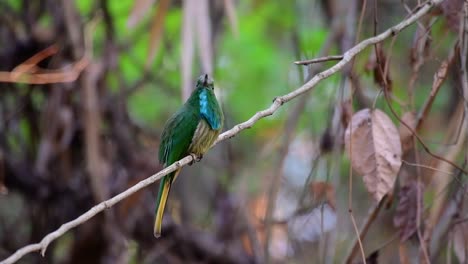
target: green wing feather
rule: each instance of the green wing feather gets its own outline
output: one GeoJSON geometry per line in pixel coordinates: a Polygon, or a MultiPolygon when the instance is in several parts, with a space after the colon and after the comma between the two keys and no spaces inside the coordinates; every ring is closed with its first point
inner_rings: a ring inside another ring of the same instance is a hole
{"type": "Polygon", "coordinates": [[[171,117],[167,122],[163,130],[160,147],[159,148],[159,160],[161,164],[167,166],[189,154],[187,152],[198,124],[200,120],[200,116],[192,109],[184,106],[171,117]]]}
{"type": "MultiPolygon", "coordinates": [[[[169,119],[164,127],[161,139],[161,143],[159,149],[159,162],[167,166],[189,154],[188,150],[200,119],[199,115],[191,108],[185,105],[169,119]]],[[[171,185],[180,171],[179,170],[162,177],[156,202],[156,214],[154,228],[154,236],[159,237],[161,233],[162,218],[165,206],[171,185]]]]}

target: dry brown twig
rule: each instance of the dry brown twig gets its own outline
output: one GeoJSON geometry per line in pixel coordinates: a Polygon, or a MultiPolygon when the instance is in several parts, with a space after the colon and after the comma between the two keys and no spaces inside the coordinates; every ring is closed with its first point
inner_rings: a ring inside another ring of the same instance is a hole
{"type": "Polygon", "coordinates": [[[84,69],[88,66],[89,62],[88,58],[85,56],[76,62],[62,69],[54,70],[48,70],[42,69],[36,65],[47,58],[57,53],[59,50],[55,44],[34,55],[30,58],[16,67],[11,72],[5,71],[0,71],[0,82],[22,83],[31,84],[44,84],[57,83],[72,82],[76,80],[84,69]]]}
{"type": "MultiPolygon", "coordinates": [[[[467,67],[468,45],[468,2],[465,0],[463,7],[464,13],[462,21],[461,19],[463,25],[460,30],[460,52],[461,76],[461,80],[463,91],[464,104],[465,114],[465,123],[468,123],[468,74],[467,67]]],[[[468,160],[468,146],[465,153],[465,161],[468,160]]],[[[467,136],[468,138],[468,131],[467,136]]]]}
{"type": "Polygon", "coordinates": [[[327,56],[313,59],[300,61],[295,61],[294,63],[297,65],[309,65],[311,64],[324,62],[331,61],[341,60],[343,59],[343,55],[329,55],[331,56],[327,56]]]}
{"type": "Polygon", "coordinates": [[[430,92],[429,96],[425,102],[417,117],[417,120],[415,128],[416,131],[419,131],[423,124],[425,119],[429,112],[435,99],[435,97],[442,86],[447,76],[448,70],[453,63],[455,59],[456,53],[456,47],[454,47],[451,53],[447,59],[442,62],[434,76],[433,84],[430,92]]]}
{"type": "MultiPolygon", "coordinates": [[[[357,244],[360,252],[363,263],[366,264],[366,258],[362,242],[363,238],[360,234],[353,211],[353,205],[352,201],[353,193],[353,170],[351,165],[348,171],[349,176],[348,183],[348,213],[353,227],[356,235],[357,244]]],[[[362,3],[360,15],[358,23],[358,26],[355,39],[355,45],[357,44],[360,38],[364,17],[366,10],[367,4],[367,0],[364,0],[362,3]]],[[[349,68],[349,74],[353,71],[355,63],[355,59],[351,59],[351,64],[349,68]]],[[[352,127],[352,117],[350,120],[349,127],[352,127]]],[[[351,162],[353,159],[352,153],[350,157],[351,162]]],[[[350,17],[353,17],[353,13],[350,13],[350,17]]],[[[350,147],[350,153],[352,152],[352,147],[350,147]]],[[[376,37],[376,31],[373,36],[376,37]]],[[[378,43],[374,43],[375,46],[378,43]]],[[[354,93],[351,89],[352,94],[354,93]]]]}
{"type": "Polygon", "coordinates": [[[13,77],[14,77],[18,78],[20,74],[26,73],[30,73],[35,72],[38,70],[36,65],[45,59],[57,53],[58,49],[57,45],[54,44],[32,56],[32,57],[28,59],[24,62],[13,69],[12,73],[13,77]]]}
{"type": "MultiPolygon", "coordinates": [[[[237,125],[220,135],[215,143],[216,144],[222,141],[235,136],[243,130],[250,128],[261,119],[271,115],[277,111],[283,104],[315,88],[319,82],[341,70],[358,54],[370,46],[383,41],[388,38],[397,34],[404,29],[414,23],[420,18],[429,12],[433,6],[444,1],[442,0],[433,0],[427,2],[416,12],[398,24],[388,29],[376,36],[364,40],[343,54],[343,59],[333,66],[328,69],[317,74],[309,81],[297,89],[283,96],[276,97],[270,107],[258,112],[246,121],[237,125]]],[[[141,189],[152,184],[164,176],[192,162],[194,157],[189,155],[135,185],[115,196],[96,205],[86,212],[77,218],[64,224],[58,229],[50,233],[46,236],[38,243],[28,245],[18,250],[8,258],[0,262],[0,264],[10,264],[14,263],[30,252],[40,251],[44,255],[50,243],[71,229],[85,222],[99,213],[121,201],[141,189]]]]}
{"type": "MultiPolygon", "coordinates": [[[[273,213],[275,209],[278,192],[280,188],[281,171],[291,142],[293,139],[293,133],[295,130],[299,121],[300,117],[306,106],[308,99],[308,97],[303,96],[299,101],[294,108],[289,114],[283,130],[283,139],[279,151],[279,158],[274,169],[275,173],[271,180],[271,184],[267,192],[268,198],[267,207],[265,215],[265,237],[264,254],[265,262],[268,263],[270,256],[269,252],[272,233],[272,223],[273,213]]],[[[332,27],[331,32],[325,41],[319,53],[319,56],[328,53],[341,30],[341,23],[335,23],[332,27]]],[[[323,65],[311,65],[308,70],[308,74],[306,77],[306,81],[312,77],[322,69],[323,65]]],[[[304,82],[304,77],[300,76],[301,82],[304,82]]]]}

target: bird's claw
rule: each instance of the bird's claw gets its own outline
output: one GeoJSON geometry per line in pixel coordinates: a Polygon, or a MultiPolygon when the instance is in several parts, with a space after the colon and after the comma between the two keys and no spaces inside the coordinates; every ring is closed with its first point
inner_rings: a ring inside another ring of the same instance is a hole
{"type": "Polygon", "coordinates": [[[190,156],[192,156],[192,160],[189,164],[189,165],[193,165],[196,162],[202,161],[201,160],[203,157],[203,155],[197,155],[193,153],[190,153],[190,156]]]}

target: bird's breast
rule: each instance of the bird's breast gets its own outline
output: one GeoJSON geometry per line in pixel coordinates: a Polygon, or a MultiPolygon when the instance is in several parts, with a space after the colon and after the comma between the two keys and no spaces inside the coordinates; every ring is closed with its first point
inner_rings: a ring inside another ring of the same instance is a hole
{"type": "Polygon", "coordinates": [[[189,147],[189,152],[197,155],[201,155],[205,153],[211,146],[217,138],[221,130],[215,130],[211,129],[210,125],[202,118],[199,122],[196,129],[189,147]]]}

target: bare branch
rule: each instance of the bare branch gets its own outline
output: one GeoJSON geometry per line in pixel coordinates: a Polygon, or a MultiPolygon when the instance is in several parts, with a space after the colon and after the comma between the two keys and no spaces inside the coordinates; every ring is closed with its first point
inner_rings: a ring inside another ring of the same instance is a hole
{"type": "Polygon", "coordinates": [[[340,55],[329,55],[331,56],[322,57],[308,60],[298,61],[293,62],[297,65],[306,65],[323,62],[330,61],[338,60],[342,60],[344,56],[340,55]]]}
{"type": "MultiPolygon", "coordinates": [[[[11,72],[0,71],[0,82],[22,83],[33,84],[43,84],[60,83],[73,82],[79,77],[81,73],[86,67],[89,63],[89,61],[85,56],[78,61],[66,67],[70,69],[65,69],[49,71],[43,70],[39,71],[39,67],[38,69],[37,66],[28,64],[27,65],[23,64],[18,65],[15,69],[20,71],[16,72],[15,70],[11,72]],[[34,73],[28,72],[32,70],[37,70],[40,72],[34,73]]],[[[30,59],[33,59],[36,55],[30,59]]]]}
{"type": "Polygon", "coordinates": [[[44,255],[47,248],[50,243],[71,229],[85,222],[99,213],[107,209],[143,188],[153,183],[164,176],[192,162],[193,157],[189,155],[146,179],[141,181],[125,191],[107,200],[96,205],[85,213],[73,220],[62,225],[60,228],[44,237],[39,243],[29,245],[20,249],[8,258],[0,262],[2,264],[9,264],[14,263],[26,254],[40,250],[42,255],[44,255]]]}
{"type": "Polygon", "coordinates": [[[19,75],[23,73],[33,72],[36,68],[38,63],[51,56],[57,53],[59,49],[58,48],[56,44],[50,46],[34,55],[30,58],[13,69],[12,74],[19,75]]]}
{"type": "MultiPolygon", "coordinates": [[[[281,173],[284,162],[289,149],[289,146],[293,138],[293,134],[299,122],[300,117],[306,106],[309,98],[303,95],[288,116],[284,127],[283,138],[279,151],[279,157],[274,170],[275,172],[271,180],[271,184],[268,190],[268,199],[265,217],[266,221],[265,230],[265,241],[264,250],[265,260],[264,262],[269,263],[270,254],[269,254],[272,232],[272,220],[275,209],[278,192],[280,188],[280,181],[282,173],[281,173]]],[[[336,40],[341,30],[341,23],[335,23],[332,28],[331,32],[324,43],[319,53],[319,57],[328,53],[336,40]]],[[[316,65],[310,66],[305,80],[308,80],[324,68],[320,65],[316,65]]],[[[301,83],[304,83],[304,76],[300,74],[301,83]]],[[[299,52],[297,52],[297,57],[299,57],[299,52]]]]}
{"type": "MultiPolygon", "coordinates": [[[[268,108],[258,112],[248,120],[235,126],[229,130],[220,135],[215,143],[216,144],[228,138],[232,138],[243,130],[251,127],[261,119],[274,113],[285,103],[303,94],[312,90],[318,83],[344,68],[354,57],[366,48],[382,41],[398,33],[415,22],[430,11],[433,6],[444,1],[442,0],[433,0],[427,2],[416,12],[411,16],[380,34],[374,37],[369,38],[361,42],[343,54],[343,59],[332,67],[315,75],[310,81],[292,92],[274,99],[272,104],[268,108]]],[[[60,228],[44,237],[39,243],[28,245],[18,250],[8,258],[0,262],[0,264],[10,264],[14,263],[29,253],[40,250],[43,256],[47,248],[50,243],[71,229],[85,222],[99,213],[112,206],[141,189],[155,182],[164,176],[188,164],[193,161],[193,157],[189,155],[146,179],[141,181],[125,191],[105,201],[98,204],[74,220],[63,224],[60,228]]]]}
{"type": "Polygon", "coordinates": [[[242,130],[250,128],[261,118],[272,115],[281,105],[311,90],[321,81],[344,68],[344,66],[348,63],[358,54],[366,48],[382,41],[398,33],[415,22],[424,15],[435,5],[445,1],[443,0],[434,0],[427,2],[413,15],[404,20],[398,24],[388,29],[382,33],[374,37],[366,39],[343,54],[343,59],[330,68],[317,74],[308,82],[294,91],[283,96],[277,97],[274,100],[272,105],[268,108],[258,112],[248,120],[235,126],[230,130],[225,132],[219,136],[215,144],[227,138],[232,138],[242,130]]]}
{"type": "MultiPolygon", "coordinates": [[[[461,81],[463,89],[464,106],[465,114],[465,123],[468,124],[468,76],[467,67],[468,45],[468,2],[465,0],[463,9],[464,11],[464,15],[461,21],[462,26],[461,26],[459,39],[460,43],[460,53],[461,75],[461,81]]],[[[468,159],[468,146],[465,153],[465,163],[468,159]]],[[[468,132],[466,132],[466,133],[468,137],[468,132]]]]}
{"type": "Polygon", "coordinates": [[[422,127],[423,123],[431,108],[437,94],[440,88],[444,82],[447,76],[448,70],[453,62],[455,61],[456,51],[457,49],[455,44],[451,53],[447,59],[442,62],[437,71],[434,75],[433,85],[429,95],[418,115],[416,124],[415,129],[417,132],[422,127]]]}

